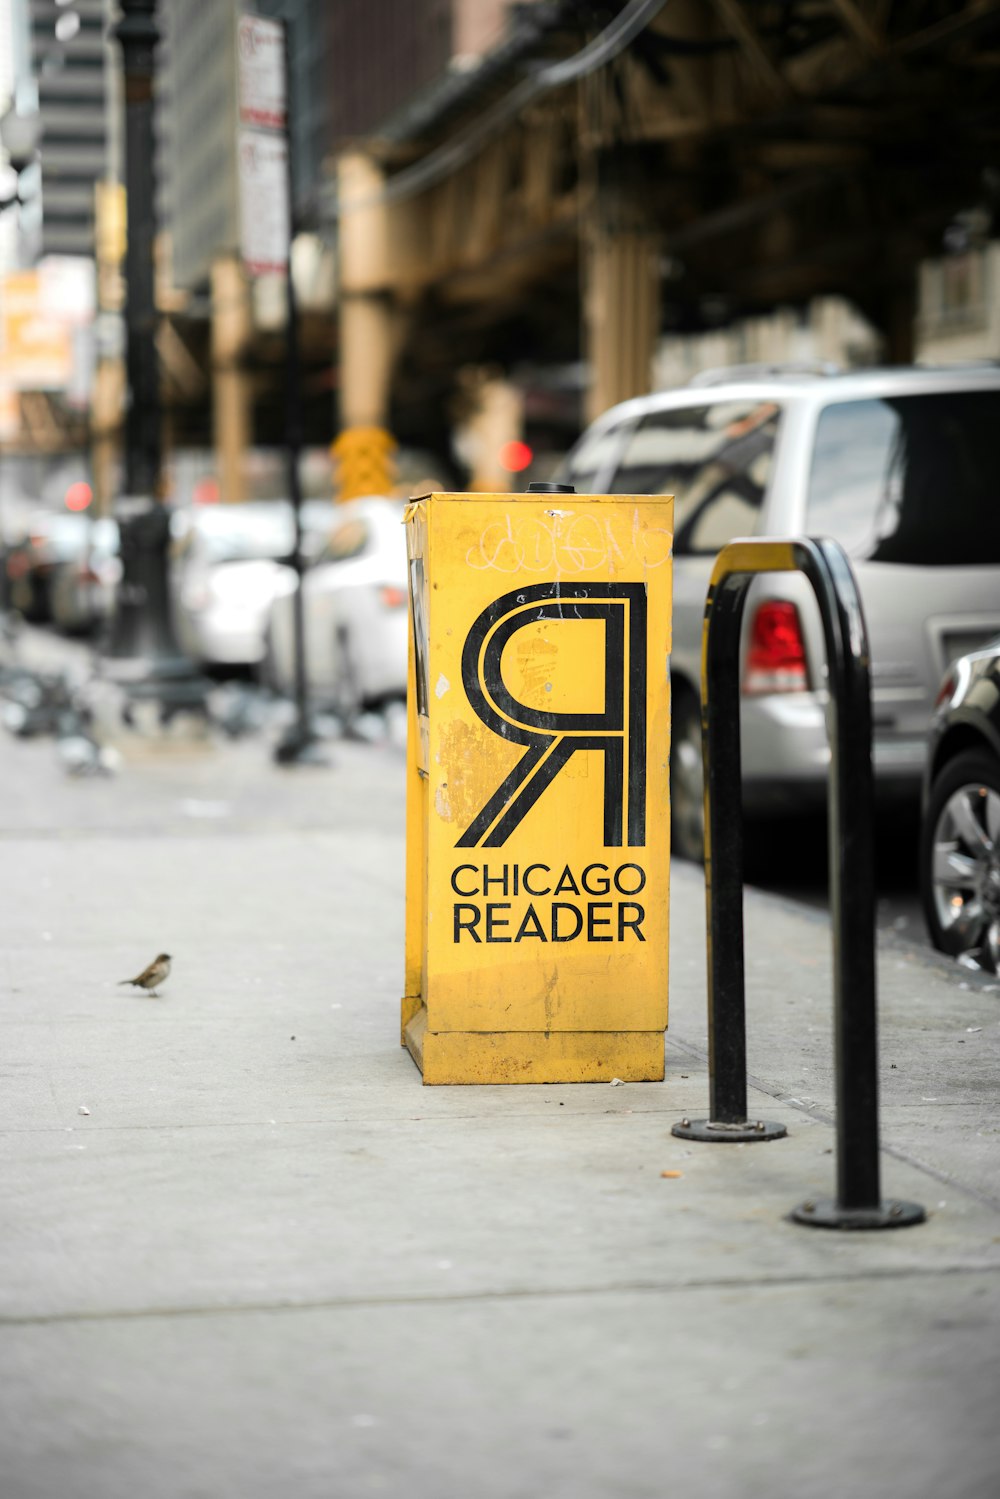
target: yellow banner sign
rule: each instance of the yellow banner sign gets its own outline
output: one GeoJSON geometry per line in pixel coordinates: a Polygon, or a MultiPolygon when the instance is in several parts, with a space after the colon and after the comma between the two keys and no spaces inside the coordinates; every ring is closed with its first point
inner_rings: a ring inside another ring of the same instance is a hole
{"type": "Polygon", "coordinates": [[[13,389],[33,391],[65,389],[70,382],[73,368],[72,330],[65,319],[53,313],[45,298],[43,278],[37,270],[7,273],[0,283],[0,370],[4,383],[13,389]]]}

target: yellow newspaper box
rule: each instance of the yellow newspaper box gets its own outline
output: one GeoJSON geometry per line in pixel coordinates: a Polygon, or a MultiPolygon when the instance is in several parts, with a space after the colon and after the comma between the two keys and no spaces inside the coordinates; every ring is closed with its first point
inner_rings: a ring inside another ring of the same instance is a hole
{"type": "Polygon", "coordinates": [[[673,514],[671,497],[580,495],[551,489],[522,495],[433,494],[412,503],[407,512],[411,621],[408,763],[406,982],[401,1035],[429,1085],[662,1079],[667,1008],[669,857],[669,675],[673,514]]]}

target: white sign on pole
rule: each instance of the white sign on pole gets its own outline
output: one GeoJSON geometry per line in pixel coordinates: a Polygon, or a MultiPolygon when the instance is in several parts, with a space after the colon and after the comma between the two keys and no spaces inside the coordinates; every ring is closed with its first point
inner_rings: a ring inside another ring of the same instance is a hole
{"type": "Polygon", "coordinates": [[[38,262],[40,298],[49,315],[74,325],[89,324],[96,314],[96,277],[94,260],[81,256],[48,255],[38,262]]]}
{"type": "Polygon", "coordinates": [[[285,129],[287,121],[283,28],[281,22],[246,15],[239,17],[237,38],[239,83],[239,111],[241,124],[280,130],[285,129]]]}
{"type": "Polygon", "coordinates": [[[242,255],[247,271],[254,275],[285,271],[288,263],[289,243],[288,155],[285,137],[243,128],[239,136],[239,170],[242,255]]]}

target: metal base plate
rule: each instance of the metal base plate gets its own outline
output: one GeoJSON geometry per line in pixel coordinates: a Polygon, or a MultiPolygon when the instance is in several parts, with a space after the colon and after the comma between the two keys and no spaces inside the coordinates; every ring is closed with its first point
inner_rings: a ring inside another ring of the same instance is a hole
{"type": "Polygon", "coordinates": [[[671,1133],[675,1136],[689,1140],[736,1143],[744,1143],[774,1140],[786,1136],[787,1132],[785,1125],[763,1121],[744,1121],[736,1123],[725,1123],[706,1120],[692,1120],[685,1118],[673,1126],[671,1133]]]}
{"type": "Polygon", "coordinates": [[[921,1205],[911,1202],[892,1200],[883,1201],[876,1209],[845,1209],[835,1199],[808,1200],[794,1209],[790,1215],[793,1221],[809,1226],[850,1231],[889,1229],[916,1225],[926,1220],[925,1210],[921,1205]]]}

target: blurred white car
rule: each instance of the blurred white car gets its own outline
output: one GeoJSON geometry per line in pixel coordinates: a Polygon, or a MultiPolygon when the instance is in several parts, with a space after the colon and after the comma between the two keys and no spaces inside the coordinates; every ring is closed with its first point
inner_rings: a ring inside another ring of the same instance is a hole
{"type": "Polygon", "coordinates": [[[30,620],[42,623],[53,618],[53,585],[62,567],[84,564],[93,545],[100,555],[106,552],[109,539],[118,532],[113,521],[93,519],[90,514],[58,510],[36,510],[28,516],[24,535],[6,546],[4,561],[7,575],[8,603],[30,620]]]}
{"type": "MultiPolygon", "coordinates": [[[[369,496],[337,505],[328,542],[303,580],[303,609],[308,679],[314,700],[348,719],[362,709],[405,698],[407,670],[407,561],[403,501],[369,496]]],[[[294,574],[285,569],[273,601],[267,633],[266,680],[280,691],[292,694],[295,680],[294,629],[294,574]]]]}
{"type": "Polygon", "coordinates": [[[59,629],[67,633],[84,633],[94,629],[108,619],[114,610],[116,589],[123,571],[119,553],[119,529],[116,521],[108,516],[91,520],[87,517],[83,542],[78,552],[53,566],[49,584],[49,600],[52,620],[59,629]]]}
{"type": "MultiPolygon", "coordinates": [[[[174,513],[171,582],[175,626],[180,644],[192,659],[211,665],[259,666],[264,656],[264,639],[270,607],[281,578],[295,575],[288,566],[294,550],[294,516],[288,501],[204,506],[174,513]]],[[[311,501],[302,506],[304,560],[307,564],[320,548],[335,514],[331,502],[311,501]]]]}

